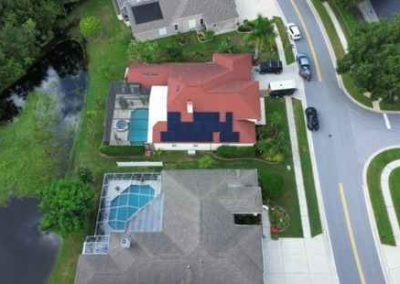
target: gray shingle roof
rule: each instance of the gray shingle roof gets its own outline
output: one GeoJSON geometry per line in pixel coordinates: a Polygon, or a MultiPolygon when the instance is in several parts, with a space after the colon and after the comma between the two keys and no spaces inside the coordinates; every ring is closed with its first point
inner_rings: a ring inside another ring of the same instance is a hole
{"type": "Polygon", "coordinates": [[[233,213],[261,213],[262,209],[261,191],[258,186],[256,170],[192,170],[188,171],[162,171],[162,189],[164,196],[163,228],[161,232],[139,233],[132,234],[133,244],[129,249],[120,248],[119,241],[122,235],[116,234],[111,235],[110,254],[103,256],[84,255],[80,257],[77,273],[77,283],[150,283],[154,284],[185,283],[229,283],[234,284],[263,283],[262,243],[262,229],[260,225],[235,225],[233,221],[233,213]]]}
{"type": "MultiPolygon", "coordinates": [[[[239,17],[236,8],[235,0],[158,0],[163,15],[163,19],[137,25],[133,23],[133,28],[135,32],[142,32],[156,29],[172,25],[179,19],[192,16],[201,15],[207,24],[212,24],[239,17]]],[[[158,1],[150,1],[118,0],[121,7],[129,7],[158,1]]]]}

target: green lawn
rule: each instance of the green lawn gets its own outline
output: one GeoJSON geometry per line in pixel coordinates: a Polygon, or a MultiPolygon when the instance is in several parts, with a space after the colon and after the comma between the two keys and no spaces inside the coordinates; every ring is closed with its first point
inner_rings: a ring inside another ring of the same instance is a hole
{"type": "Polygon", "coordinates": [[[290,40],[289,41],[289,36],[286,30],[285,24],[284,24],[282,19],[279,17],[274,17],[274,21],[277,26],[277,28],[281,38],[284,50],[286,60],[286,64],[290,64],[294,62],[295,62],[295,58],[290,40]]]}
{"type": "Polygon", "coordinates": [[[312,165],[310,156],[308,140],[306,131],[308,131],[304,120],[304,112],[302,104],[300,100],[293,99],[294,109],[298,139],[302,170],[307,201],[310,223],[312,237],[322,233],[322,230],[320,218],[318,203],[316,192],[312,165]]]}
{"type": "Polygon", "coordinates": [[[0,203],[5,203],[10,195],[14,194],[19,197],[35,196],[54,179],[60,176],[65,169],[64,165],[68,154],[63,151],[62,137],[58,137],[54,132],[53,128],[57,120],[55,110],[55,96],[44,94],[33,93],[28,96],[25,109],[19,116],[15,118],[13,123],[0,126],[0,203]],[[60,159],[53,159],[53,155],[57,156],[60,159]]]}
{"type": "MultiPolygon", "coordinates": [[[[372,205],[374,212],[381,241],[383,244],[394,245],[395,243],[393,234],[382,195],[380,183],[381,174],[385,166],[392,161],[400,159],[400,149],[392,149],[384,152],[375,157],[370,164],[368,169],[367,176],[368,187],[372,205]]],[[[392,186],[391,189],[394,202],[398,216],[400,216],[400,197],[398,192],[394,193],[394,188],[399,189],[399,183],[395,184],[393,182],[398,182],[399,174],[397,170],[390,180],[392,186]]]]}

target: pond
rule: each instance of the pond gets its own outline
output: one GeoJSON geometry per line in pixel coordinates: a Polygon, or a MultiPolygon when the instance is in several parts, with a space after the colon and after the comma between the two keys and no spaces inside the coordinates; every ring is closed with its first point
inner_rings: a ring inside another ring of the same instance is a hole
{"type": "Polygon", "coordinates": [[[23,283],[40,284],[45,283],[55,260],[59,239],[54,235],[41,232],[38,228],[40,221],[40,217],[38,209],[38,201],[34,199],[27,199],[21,200],[12,198],[7,207],[0,207],[0,228],[2,228],[0,232],[0,263],[1,283],[23,283]]]}
{"type": "MultiPolygon", "coordinates": [[[[88,78],[85,65],[84,54],[80,45],[73,41],[64,41],[56,46],[41,62],[37,64],[22,78],[12,87],[0,94],[0,123],[9,123],[24,111],[26,100],[32,92],[45,93],[55,97],[56,111],[59,119],[53,124],[58,134],[57,138],[63,147],[62,154],[57,156],[57,160],[63,160],[67,164],[82,110],[86,91],[88,78]]],[[[41,232],[39,228],[40,218],[38,207],[38,200],[32,199],[17,199],[11,198],[7,207],[0,207],[0,267],[1,283],[45,283],[50,274],[56,257],[59,241],[55,235],[41,232]]]]}

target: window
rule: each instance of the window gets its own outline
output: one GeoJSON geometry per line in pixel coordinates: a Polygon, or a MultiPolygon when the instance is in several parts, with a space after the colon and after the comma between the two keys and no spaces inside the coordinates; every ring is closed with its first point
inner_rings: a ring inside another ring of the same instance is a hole
{"type": "Polygon", "coordinates": [[[195,29],[196,27],[196,20],[195,19],[191,19],[191,21],[190,19],[188,23],[189,25],[189,29],[195,29]]]}
{"type": "Polygon", "coordinates": [[[204,25],[204,19],[202,17],[200,20],[200,24],[203,25],[204,25]]]}
{"type": "Polygon", "coordinates": [[[167,30],[164,26],[164,28],[160,28],[159,30],[159,34],[160,36],[164,36],[167,35],[167,30]]]}
{"type": "Polygon", "coordinates": [[[178,31],[178,24],[175,24],[174,26],[174,30],[177,31],[178,31]]]}
{"type": "Polygon", "coordinates": [[[261,225],[261,214],[254,213],[256,214],[234,214],[234,223],[237,225],[261,225]]]}

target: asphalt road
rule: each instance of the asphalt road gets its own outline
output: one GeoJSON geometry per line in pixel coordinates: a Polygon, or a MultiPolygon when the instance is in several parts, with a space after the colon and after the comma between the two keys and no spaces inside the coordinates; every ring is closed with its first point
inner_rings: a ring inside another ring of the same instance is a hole
{"type": "Polygon", "coordinates": [[[385,146],[400,144],[400,118],[396,116],[388,116],[392,125],[392,130],[387,129],[382,115],[365,110],[356,105],[343,93],[338,84],[336,73],[320,28],[306,0],[278,0],[288,21],[297,23],[303,31],[304,39],[296,43],[298,52],[307,53],[313,62],[314,77],[312,81],[305,83],[306,98],[308,105],[316,107],[319,112],[321,129],[313,135],[313,140],[325,210],[337,268],[340,282],[352,284],[359,283],[370,283],[377,284],[385,282],[370,226],[362,186],[362,173],[365,161],[375,152],[385,146]],[[347,204],[348,221],[347,222],[343,203],[347,204]]]}
{"type": "Polygon", "coordinates": [[[371,0],[371,3],[375,10],[379,18],[391,18],[395,16],[400,14],[400,1],[398,0],[371,0]]]}

